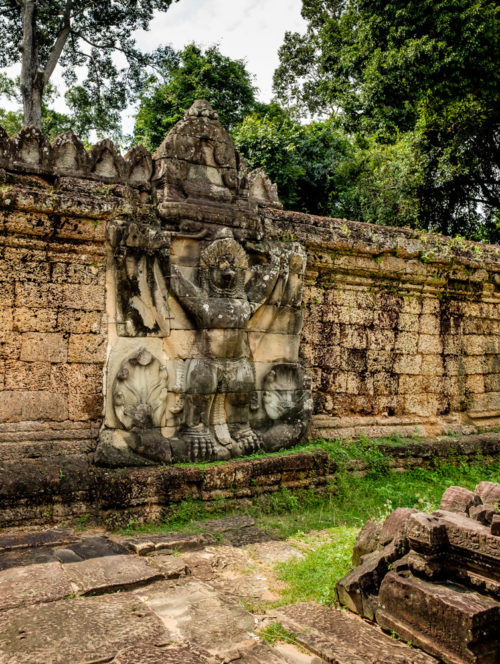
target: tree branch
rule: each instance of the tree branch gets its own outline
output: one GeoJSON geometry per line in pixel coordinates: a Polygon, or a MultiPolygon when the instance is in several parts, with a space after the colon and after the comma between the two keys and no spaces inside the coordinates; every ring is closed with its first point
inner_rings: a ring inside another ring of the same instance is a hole
{"type": "Polygon", "coordinates": [[[62,25],[50,54],[43,73],[43,83],[46,84],[50,78],[58,62],[71,30],[71,16],[72,0],[67,0],[62,21],[62,25]]]}
{"type": "Polygon", "coordinates": [[[118,46],[113,42],[107,45],[103,44],[100,44],[93,42],[79,32],[74,32],[74,34],[91,46],[98,49],[112,50],[116,50],[122,52],[128,57],[130,54],[128,51],[118,46]]]}

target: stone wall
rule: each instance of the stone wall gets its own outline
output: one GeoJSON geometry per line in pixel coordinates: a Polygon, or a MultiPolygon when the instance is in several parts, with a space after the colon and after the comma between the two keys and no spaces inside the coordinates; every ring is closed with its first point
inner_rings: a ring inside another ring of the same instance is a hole
{"type": "MultiPolygon", "coordinates": [[[[472,432],[477,426],[492,427],[500,423],[500,309],[499,304],[500,248],[416,232],[284,211],[276,207],[270,184],[262,175],[250,183],[255,207],[250,219],[238,208],[231,219],[220,215],[213,203],[192,205],[169,203],[170,223],[182,223],[189,214],[217,227],[231,225],[236,237],[253,233],[256,237],[302,244],[308,253],[301,352],[313,381],[315,412],[310,435],[351,437],[359,434],[416,433],[431,435],[450,431],[472,432]]],[[[87,151],[72,134],[65,134],[49,145],[41,134],[29,128],[10,140],[0,131],[0,217],[2,244],[0,345],[0,447],[2,460],[93,453],[103,412],[103,369],[113,308],[108,306],[106,228],[109,220],[159,221],[152,157],[143,148],[135,148],[123,159],[108,140],[87,151]]]]}

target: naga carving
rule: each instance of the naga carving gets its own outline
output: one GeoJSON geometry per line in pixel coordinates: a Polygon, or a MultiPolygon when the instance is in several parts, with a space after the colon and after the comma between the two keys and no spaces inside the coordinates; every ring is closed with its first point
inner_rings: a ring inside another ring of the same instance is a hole
{"type": "Polygon", "coordinates": [[[240,456],[260,450],[275,450],[297,444],[306,432],[311,411],[310,388],[297,354],[302,321],[301,298],[306,256],[300,244],[271,237],[265,239],[259,209],[280,204],[263,171],[247,176],[245,166],[207,102],[196,102],[183,120],[170,133],[154,157],[159,214],[149,222],[121,218],[108,225],[108,242],[110,254],[110,351],[107,370],[105,417],[96,454],[97,462],[109,465],[130,465],[223,459],[240,456]]]}

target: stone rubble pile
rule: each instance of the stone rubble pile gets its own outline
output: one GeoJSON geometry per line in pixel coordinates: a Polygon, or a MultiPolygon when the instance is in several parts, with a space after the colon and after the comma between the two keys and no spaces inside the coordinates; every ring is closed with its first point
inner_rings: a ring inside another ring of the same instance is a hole
{"type": "Polygon", "coordinates": [[[381,525],[369,520],[359,534],[354,548],[353,561],[358,566],[337,584],[336,590],[339,601],[349,609],[368,619],[375,621],[384,629],[438,657],[450,664],[494,664],[500,661],[500,483],[480,482],[473,491],[452,485],[443,495],[439,510],[429,514],[412,509],[398,508],[381,525]]]}

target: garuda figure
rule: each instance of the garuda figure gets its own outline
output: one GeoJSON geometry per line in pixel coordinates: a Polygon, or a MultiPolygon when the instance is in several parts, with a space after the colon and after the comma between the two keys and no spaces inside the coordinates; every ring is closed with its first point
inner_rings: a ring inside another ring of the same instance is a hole
{"type": "Polygon", "coordinates": [[[251,278],[246,282],[248,259],[243,247],[234,239],[230,230],[225,229],[201,252],[198,283],[186,279],[176,265],[172,265],[171,290],[186,311],[194,318],[198,332],[198,346],[202,356],[187,360],[185,380],[184,424],[178,435],[186,442],[191,459],[225,458],[253,452],[262,445],[259,435],[250,426],[250,404],[255,388],[255,369],[250,360],[247,326],[250,319],[271,293],[280,274],[280,257],[271,251],[268,265],[253,267],[251,278]]]}

